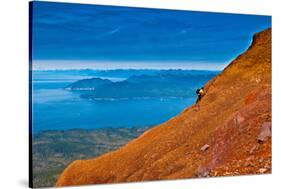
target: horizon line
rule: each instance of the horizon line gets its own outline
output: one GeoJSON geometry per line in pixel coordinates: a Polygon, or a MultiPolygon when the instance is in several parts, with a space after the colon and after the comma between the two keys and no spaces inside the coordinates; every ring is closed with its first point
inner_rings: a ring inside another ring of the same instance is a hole
{"type": "Polygon", "coordinates": [[[231,61],[219,62],[195,61],[98,61],[94,60],[90,61],[81,60],[83,61],[75,60],[34,60],[31,62],[32,66],[32,70],[64,70],[116,70],[120,69],[127,70],[199,70],[216,71],[220,71],[224,69],[231,61]]]}
{"type": "Polygon", "coordinates": [[[78,69],[33,69],[30,71],[83,71],[87,70],[94,71],[105,71],[122,70],[157,70],[161,71],[161,70],[165,71],[169,70],[173,71],[177,70],[184,71],[221,71],[224,69],[193,69],[175,68],[166,68],[168,69],[160,68],[121,68],[103,69],[85,68],[80,69],[76,68],[78,69]]]}

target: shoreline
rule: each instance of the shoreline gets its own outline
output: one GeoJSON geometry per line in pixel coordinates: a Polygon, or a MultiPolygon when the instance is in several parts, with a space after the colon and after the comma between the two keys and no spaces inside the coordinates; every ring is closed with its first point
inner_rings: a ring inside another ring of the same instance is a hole
{"type": "Polygon", "coordinates": [[[147,129],[151,128],[159,124],[154,124],[152,125],[146,126],[142,126],[136,127],[138,126],[126,127],[106,127],[88,128],[77,128],[61,129],[57,129],[51,130],[53,129],[47,130],[41,130],[34,132],[33,130],[33,136],[35,135],[47,133],[59,133],[76,132],[90,132],[106,130],[112,130],[129,129],[127,130],[147,129]]]}

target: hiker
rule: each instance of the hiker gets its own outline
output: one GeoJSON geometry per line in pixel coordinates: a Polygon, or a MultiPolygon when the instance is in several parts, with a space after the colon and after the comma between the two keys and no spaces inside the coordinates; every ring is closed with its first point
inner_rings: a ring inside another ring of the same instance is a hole
{"type": "Polygon", "coordinates": [[[197,103],[201,100],[204,95],[204,88],[203,87],[201,88],[196,90],[197,98],[196,103],[197,103]]]}

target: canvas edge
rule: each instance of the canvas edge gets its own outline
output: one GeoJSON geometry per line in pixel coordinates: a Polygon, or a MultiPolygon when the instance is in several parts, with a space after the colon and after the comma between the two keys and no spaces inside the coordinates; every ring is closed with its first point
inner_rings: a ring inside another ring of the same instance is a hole
{"type": "Polygon", "coordinates": [[[28,75],[29,81],[29,104],[29,135],[29,145],[28,149],[29,155],[29,171],[28,186],[31,188],[33,188],[33,171],[32,150],[32,108],[32,41],[33,37],[32,32],[32,27],[33,23],[32,19],[33,13],[33,3],[34,2],[30,1],[28,3],[28,8],[29,14],[28,12],[29,26],[29,30],[28,34],[29,40],[28,39],[29,44],[29,48],[28,50],[29,55],[28,59],[29,69],[29,77],[28,75]]]}

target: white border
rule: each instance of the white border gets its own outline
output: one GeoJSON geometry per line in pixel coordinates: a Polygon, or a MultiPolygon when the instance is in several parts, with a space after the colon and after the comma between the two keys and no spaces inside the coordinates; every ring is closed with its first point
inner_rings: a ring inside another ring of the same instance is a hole
{"type": "MultiPolygon", "coordinates": [[[[28,124],[28,21],[28,5],[27,0],[7,0],[1,1],[0,12],[0,21],[1,25],[0,32],[0,43],[1,47],[0,60],[1,65],[0,70],[0,87],[1,85],[0,100],[1,115],[0,122],[0,147],[1,151],[0,160],[1,164],[0,175],[0,188],[26,188],[28,176],[28,156],[27,152],[28,124]]],[[[260,176],[248,176],[217,178],[207,179],[195,179],[171,181],[110,185],[88,186],[82,188],[115,189],[127,189],[154,188],[169,189],[174,188],[179,189],[196,188],[205,189],[222,189],[253,188],[257,189],[272,188],[278,188],[280,176],[281,145],[280,141],[281,137],[280,110],[281,105],[280,101],[281,97],[280,82],[280,67],[281,63],[280,56],[281,42],[280,38],[281,34],[280,25],[281,22],[279,1],[267,0],[79,0],[67,0],[67,2],[78,2],[94,4],[117,5],[143,7],[149,7],[171,9],[210,11],[220,12],[243,13],[269,15],[273,15],[273,174],[260,176]]]]}

